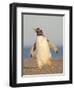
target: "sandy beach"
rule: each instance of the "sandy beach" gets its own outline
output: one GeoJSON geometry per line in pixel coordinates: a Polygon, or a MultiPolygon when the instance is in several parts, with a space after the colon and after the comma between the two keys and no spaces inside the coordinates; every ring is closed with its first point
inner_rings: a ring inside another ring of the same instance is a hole
{"type": "Polygon", "coordinates": [[[29,75],[42,74],[51,74],[62,73],[63,71],[63,59],[62,58],[57,60],[53,60],[53,62],[51,66],[47,65],[43,66],[44,67],[40,70],[37,66],[37,61],[36,60],[31,58],[26,58],[28,59],[24,59],[23,64],[23,75],[29,75]]]}

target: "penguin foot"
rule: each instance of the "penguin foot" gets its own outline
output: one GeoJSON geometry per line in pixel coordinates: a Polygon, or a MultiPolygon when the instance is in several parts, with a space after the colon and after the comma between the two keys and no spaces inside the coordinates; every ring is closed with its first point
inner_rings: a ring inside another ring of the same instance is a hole
{"type": "Polygon", "coordinates": [[[43,69],[42,68],[42,66],[38,66],[39,70],[43,69]]]}
{"type": "Polygon", "coordinates": [[[38,65],[38,69],[41,70],[42,69],[42,65],[38,65]]]}
{"type": "Polygon", "coordinates": [[[48,60],[48,65],[51,66],[53,62],[52,60],[48,60]]]}

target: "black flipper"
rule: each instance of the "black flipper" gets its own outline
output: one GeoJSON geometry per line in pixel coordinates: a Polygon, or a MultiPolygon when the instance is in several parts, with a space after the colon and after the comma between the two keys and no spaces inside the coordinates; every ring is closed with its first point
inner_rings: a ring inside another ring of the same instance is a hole
{"type": "Polygon", "coordinates": [[[37,50],[36,49],[36,41],[34,44],[33,51],[37,50]]]}
{"type": "Polygon", "coordinates": [[[47,41],[48,42],[49,42],[48,38],[47,41]]]}

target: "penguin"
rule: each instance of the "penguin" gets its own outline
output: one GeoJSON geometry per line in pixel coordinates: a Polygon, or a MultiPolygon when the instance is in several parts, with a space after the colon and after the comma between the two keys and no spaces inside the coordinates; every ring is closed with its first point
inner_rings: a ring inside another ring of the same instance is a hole
{"type": "Polygon", "coordinates": [[[54,45],[56,44],[54,44],[48,40],[46,36],[44,34],[42,30],[43,29],[37,28],[33,30],[35,31],[37,38],[36,36],[36,41],[33,45],[30,51],[31,55],[31,58],[33,58],[37,60],[37,64],[39,69],[43,69],[41,68],[45,65],[47,65],[51,66],[53,62],[52,59],[52,55],[50,51],[50,48],[53,48],[55,53],[58,53],[58,48],[54,45]]]}

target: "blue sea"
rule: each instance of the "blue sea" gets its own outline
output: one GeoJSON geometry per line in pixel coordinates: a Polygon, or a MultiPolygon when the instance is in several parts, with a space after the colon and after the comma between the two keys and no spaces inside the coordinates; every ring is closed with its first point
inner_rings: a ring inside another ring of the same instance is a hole
{"type": "MultiPolygon", "coordinates": [[[[63,47],[61,46],[59,46],[58,49],[59,50],[58,53],[55,53],[53,49],[52,48],[50,49],[52,56],[53,60],[54,58],[55,60],[63,57],[63,47]]],[[[24,58],[26,58],[30,57],[30,47],[25,47],[23,50],[23,54],[24,58]]]]}

